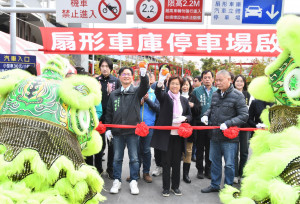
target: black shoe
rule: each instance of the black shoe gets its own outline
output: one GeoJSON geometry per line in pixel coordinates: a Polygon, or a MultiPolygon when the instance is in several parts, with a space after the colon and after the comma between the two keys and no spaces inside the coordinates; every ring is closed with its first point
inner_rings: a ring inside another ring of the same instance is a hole
{"type": "Polygon", "coordinates": [[[204,174],[206,178],[211,179],[211,174],[207,172],[204,173],[206,174],[204,174]]]}
{"type": "Polygon", "coordinates": [[[204,179],[204,176],[202,170],[200,173],[198,170],[197,177],[199,179],[204,179]]]}
{"type": "Polygon", "coordinates": [[[203,193],[208,193],[215,192],[219,192],[220,189],[216,189],[211,186],[208,187],[203,189],[201,189],[202,194],[203,193]]]}
{"type": "Polygon", "coordinates": [[[100,175],[103,173],[103,169],[97,169],[100,175]]]}
{"type": "Polygon", "coordinates": [[[113,174],[113,170],[109,169],[107,169],[106,172],[107,172],[108,178],[113,180],[114,179],[113,174]]]}
{"type": "Polygon", "coordinates": [[[163,189],[162,195],[165,197],[169,197],[170,193],[170,191],[165,189],[164,191],[163,189]]]}
{"type": "Polygon", "coordinates": [[[183,177],[183,181],[186,183],[191,183],[191,180],[186,172],[185,174],[184,172],[183,177]]]}
{"type": "Polygon", "coordinates": [[[178,189],[171,189],[172,192],[177,196],[181,196],[182,194],[180,190],[178,189]]]}
{"type": "Polygon", "coordinates": [[[183,180],[187,183],[191,183],[191,181],[189,177],[190,163],[183,163],[183,180]]]}

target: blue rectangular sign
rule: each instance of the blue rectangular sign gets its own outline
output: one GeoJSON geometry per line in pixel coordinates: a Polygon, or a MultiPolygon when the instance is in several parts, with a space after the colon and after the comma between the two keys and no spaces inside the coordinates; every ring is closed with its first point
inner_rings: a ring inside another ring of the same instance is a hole
{"type": "Polygon", "coordinates": [[[30,66],[36,67],[36,56],[28,55],[23,55],[5,54],[0,54],[0,72],[18,68],[19,69],[25,69],[30,66]]]}
{"type": "Polygon", "coordinates": [[[282,14],[283,0],[244,0],[243,5],[243,11],[242,24],[276,24],[282,14]]]}

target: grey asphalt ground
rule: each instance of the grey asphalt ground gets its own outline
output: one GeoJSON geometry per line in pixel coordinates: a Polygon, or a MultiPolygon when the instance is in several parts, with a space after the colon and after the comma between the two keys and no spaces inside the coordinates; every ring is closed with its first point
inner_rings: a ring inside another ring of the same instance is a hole
{"type": "MultiPolygon", "coordinates": [[[[170,197],[162,197],[162,176],[153,177],[153,183],[147,183],[142,179],[138,179],[138,186],[140,191],[139,195],[131,195],[130,190],[129,183],[125,181],[129,174],[129,162],[127,150],[127,146],[125,149],[124,156],[122,172],[122,188],[118,194],[110,194],[109,191],[112,186],[113,180],[110,180],[105,172],[102,174],[105,184],[104,188],[101,194],[106,196],[107,200],[103,203],[116,203],[129,204],[141,203],[143,204],[170,203],[174,204],[179,203],[185,203],[218,204],[220,203],[218,193],[207,193],[205,194],[201,193],[201,189],[206,187],[210,185],[210,180],[206,178],[204,179],[199,179],[196,177],[197,173],[197,170],[195,166],[195,162],[192,162],[190,172],[191,184],[186,184],[182,179],[182,167],[181,170],[181,176],[180,189],[183,195],[181,196],[176,196],[170,192],[170,197]]],[[[152,156],[150,173],[154,170],[155,166],[153,148],[152,150],[152,156]]],[[[104,158],[103,165],[104,171],[106,168],[106,159],[107,152],[104,158]]],[[[142,176],[142,169],[141,174],[142,176]]]]}

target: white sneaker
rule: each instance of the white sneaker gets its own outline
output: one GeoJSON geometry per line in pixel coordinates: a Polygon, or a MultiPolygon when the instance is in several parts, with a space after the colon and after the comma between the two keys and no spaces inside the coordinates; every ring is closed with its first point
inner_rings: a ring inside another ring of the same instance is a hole
{"type": "Polygon", "coordinates": [[[130,183],[130,186],[131,194],[135,195],[139,194],[138,184],[136,180],[132,180],[130,183]]]}
{"type": "Polygon", "coordinates": [[[239,182],[239,177],[234,177],[233,183],[236,184],[240,183],[239,182]]]}
{"type": "Polygon", "coordinates": [[[115,179],[113,183],[113,185],[111,189],[110,188],[110,193],[115,194],[117,194],[121,188],[121,182],[117,179],[115,179]]]}
{"type": "Polygon", "coordinates": [[[155,170],[152,172],[152,176],[158,176],[162,174],[162,167],[156,166],[155,170]]]}

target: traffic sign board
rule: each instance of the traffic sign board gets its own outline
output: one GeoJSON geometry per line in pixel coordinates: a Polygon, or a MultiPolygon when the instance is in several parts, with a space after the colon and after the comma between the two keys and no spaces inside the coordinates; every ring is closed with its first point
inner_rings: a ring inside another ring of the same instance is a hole
{"type": "Polygon", "coordinates": [[[257,0],[244,0],[243,8],[244,14],[242,19],[242,23],[245,24],[276,24],[282,14],[282,8],[283,0],[263,0],[265,1],[257,0]]]}
{"type": "Polygon", "coordinates": [[[65,0],[63,1],[57,1],[56,4],[57,9],[56,10],[56,18],[58,22],[73,23],[126,23],[126,0],[75,0],[65,0]]]}
{"type": "Polygon", "coordinates": [[[180,1],[170,0],[135,0],[135,6],[134,21],[137,23],[160,23],[158,24],[167,23],[182,23],[199,24],[203,23],[203,18],[204,14],[203,10],[204,6],[204,0],[184,0],[180,1]]]}
{"type": "Polygon", "coordinates": [[[189,0],[181,1],[165,0],[164,15],[164,21],[167,22],[172,22],[179,23],[177,22],[192,23],[196,23],[198,24],[203,23],[203,13],[204,15],[203,8],[204,8],[203,4],[204,0],[189,0]]]}
{"type": "Polygon", "coordinates": [[[100,4],[99,2],[98,10],[101,17],[106,20],[111,21],[115,20],[116,19],[120,16],[122,9],[120,2],[117,0],[101,0],[100,4]]]}
{"type": "Polygon", "coordinates": [[[227,25],[231,24],[235,25],[244,24],[276,24],[282,14],[283,0],[231,0],[229,1],[213,0],[212,5],[212,9],[211,22],[212,24],[227,25]]]}
{"type": "Polygon", "coordinates": [[[136,13],[139,19],[145,22],[153,22],[157,20],[160,16],[162,11],[162,7],[160,1],[158,0],[139,0],[136,6],[136,13]]]}
{"type": "Polygon", "coordinates": [[[0,72],[18,68],[19,69],[25,69],[29,67],[30,66],[36,67],[36,56],[28,55],[23,55],[5,54],[0,54],[0,72]]]}

